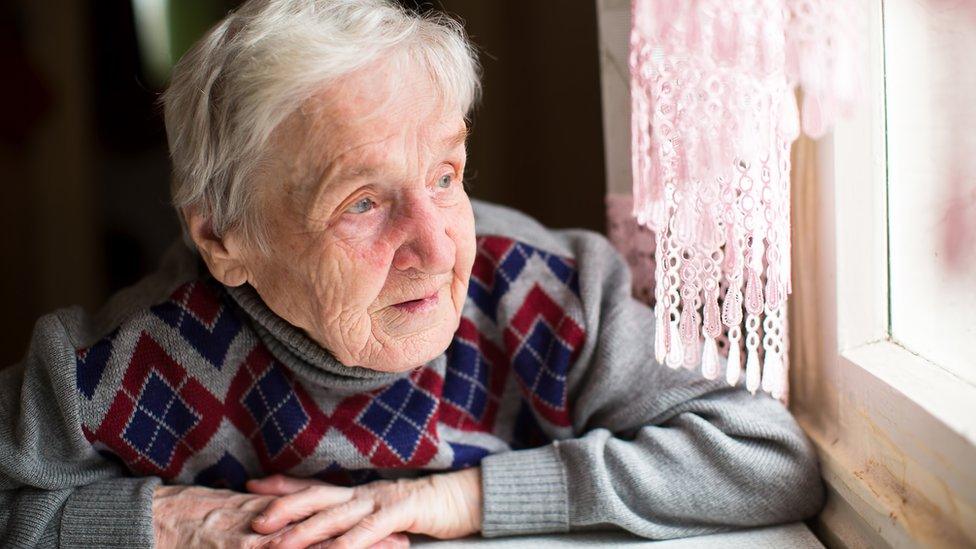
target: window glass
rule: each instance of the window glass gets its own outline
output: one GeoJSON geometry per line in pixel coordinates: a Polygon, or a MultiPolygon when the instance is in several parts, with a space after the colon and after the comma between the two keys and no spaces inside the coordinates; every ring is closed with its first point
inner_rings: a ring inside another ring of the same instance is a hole
{"type": "Polygon", "coordinates": [[[888,212],[890,296],[890,328],[892,338],[911,351],[947,369],[968,382],[976,384],[976,100],[976,63],[972,62],[976,46],[976,2],[929,0],[884,3],[885,83],[888,162],[888,212]]]}

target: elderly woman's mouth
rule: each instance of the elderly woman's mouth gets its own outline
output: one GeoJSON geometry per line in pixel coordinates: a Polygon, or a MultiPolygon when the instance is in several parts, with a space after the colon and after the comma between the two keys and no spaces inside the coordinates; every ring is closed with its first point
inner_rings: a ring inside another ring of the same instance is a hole
{"type": "Polygon", "coordinates": [[[394,307],[406,312],[419,314],[428,312],[436,308],[439,299],[438,292],[436,291],[429,295],[419,299],[410,300],[395,304],[394,307]]]}

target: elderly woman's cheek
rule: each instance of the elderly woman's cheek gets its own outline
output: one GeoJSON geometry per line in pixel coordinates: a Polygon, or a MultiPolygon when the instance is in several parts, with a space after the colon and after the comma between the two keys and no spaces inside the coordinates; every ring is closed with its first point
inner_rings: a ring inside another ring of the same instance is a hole
{"type": "Polygon", "coordinates": [[[369,266],[373,270],[387,270],[392,260],[393,251],[389,243],[393,241],[393,233],[397,231],[395,221],[384,215],[375,215],[366,219],[354,217],[350,220],[344,220],[337,224],[333,232],[333,237],[349,258],[354,259],[357,264],[369,266]]]}
{"type": "Polygon", "coordinates": [[[455,302],[455,306],[459,315],[465,301],[470,277],[476,255],[476,234],[472,209],[469,201],[465,195],[465,200],[454,209],[451,223],[449,223],[447,231],[449,236],[455,244],[456,252],[454,275],[455,279],[452,285],[452,296],[455,302]]]}
{"type": "Polygon", "coordinates": [[[347,241],[340,242],[337,246],[341,253],[337,260],[339,266],[342,271],[341,280],[345,290],[354,293],[361,299],[367,299],[371,303],[378,295],[384,284],[392,259],[392,250],[388,244],[382,240],[378,241],[363,240],[347,241]]]}

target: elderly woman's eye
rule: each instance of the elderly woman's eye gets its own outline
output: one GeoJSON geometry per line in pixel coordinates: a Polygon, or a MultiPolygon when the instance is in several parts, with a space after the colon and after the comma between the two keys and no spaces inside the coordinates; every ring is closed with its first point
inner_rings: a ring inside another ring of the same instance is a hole
{"type": "Polygon", "coordinates": [[[372,209],[376,205],[371,199],[367,198],[363,198],[352,204],[347,210],[347,212],[354,213],[364,213],[372,209]]]}
{"type": "Polygon", "coordinates": [[[445,174],[439,179],[437,183],[438,187],[445,189],[450,187],[454,179],[452,174],[445,174]]]}

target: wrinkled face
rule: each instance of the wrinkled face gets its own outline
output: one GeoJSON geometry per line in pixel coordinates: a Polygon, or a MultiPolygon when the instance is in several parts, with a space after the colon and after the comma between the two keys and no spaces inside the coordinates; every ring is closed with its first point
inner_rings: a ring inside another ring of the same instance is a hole
{"type": "Polygon", "coordinates": [[[258,200],[269,229],[270,256],[248,249],[244,262],[249,281],[275,313],[304,331],[345,365],[384,371],[401,371],[422,365],[446,350],[458,325],[475,252],[474,222],[470,202],[462,184],[466,128],[461,111],[446,109],[423,68],[395,70],[374,63],[313,98],[276,130],[273,160],[266,170],[271,183],[262,185],[258,200]]]}

